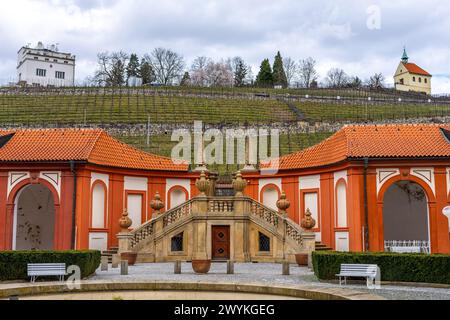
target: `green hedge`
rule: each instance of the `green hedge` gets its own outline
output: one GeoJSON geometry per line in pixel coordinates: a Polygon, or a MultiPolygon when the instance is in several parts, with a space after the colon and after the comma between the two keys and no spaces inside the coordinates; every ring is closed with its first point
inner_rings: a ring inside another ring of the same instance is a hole
{"type": "Polygon", "coordinates": [[[336,279],[335,275],[339,273],[341,264],[375,264],[380,266],[382,281],[415,282],[431,283],[450,284],[450,255],[403,254],[393,253],[354,253],[328,252],[313,252],[313,264],[315,275],[321,280],[329,280],[336,279]]]}
{"type": "Polygon", "coordinates": [[[81,270],[81,276],[84,278],[94,273],[99,266],[100,265],[101,255],[100,251],[7,251],[3,252],[0,252],[0,281],[19,280],[27,280],[27,263],[65,263],[67,267],[74,265],[79,266],[81,270]]]}

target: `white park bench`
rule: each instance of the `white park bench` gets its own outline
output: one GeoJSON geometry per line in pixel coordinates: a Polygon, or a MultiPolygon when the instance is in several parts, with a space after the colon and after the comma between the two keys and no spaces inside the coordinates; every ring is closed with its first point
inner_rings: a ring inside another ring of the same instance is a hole
{"type": "Polygon", "coordinates": [[[355,277],[366,278],[368,288],[372,289],[376,286],[378,288],[380,287],[379,284],[381,276],[378,265],[360,264],[341,264],[340,273],[336,275],[339,279],[339,284],[342,285],[342,277],[344,280],[344,284],[347,284],[347,277],[355,277]],[[375,283],[378,282],[378,284],[375,283]]]}
{"type": "Polygon", "coordinates": [[[66,274],[66,264],[64,263],[49,263],[45,264],[28,264],[27,267],[28,277],[31,277],[31,282],[33,283],[35,282],[37,277],[40,276],[58,276],[60,281],[63,281],[66,274]]]}

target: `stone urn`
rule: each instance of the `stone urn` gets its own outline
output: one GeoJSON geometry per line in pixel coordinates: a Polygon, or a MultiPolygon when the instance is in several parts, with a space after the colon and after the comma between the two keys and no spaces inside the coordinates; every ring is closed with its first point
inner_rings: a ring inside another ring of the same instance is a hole
{"type": "Polygon", "coordinates": [[[310,210],[311,209],[307,209],[305,216],[302,220],[301,223],[301,227],[306,230],[309,231],[311,231],[316,225],[316,221],[312,218],[312,214],[310,210]]]}
{"type": "Polygon", "coordinates": [[[236,198],[237,197],[243,197],[244,195],[244,193],[243,193],[248,184],[246,180],[244,180],[240,171],[238,171],[235,178],[232,183],[236,198]]]}
{"type": "Polygon", "coordinates": [[[210,260],[192,260],[192,267],[195,273],[200,274],[207,274],[210,270],[212,261],[210,260]]]}
{"type": "Polygon", "coordinates": [[[135,252],[122,252],[121,255],[121,260],[123,260],[128,261],[128,265],[131,266],[135,265],[136,263],[137,257],[137,253],[135,252]]]}
{"type": "Polygon", "coordinates": [[[298,265],[301,266],[308,266],[308,260],[309,258],[307,253],[298,253],[300,254],[295,254],[295,258],[298,265]]]}
{"type": "Polygon", "coordinates": [[[279,210],[280,214],[283,214],[281,215],[286,216],[287,214],[287,208],[288,210],[291,204],[289,200],[288,200],[285,192],[283,191],[279,199],[276,204],[279,210]]]}
{"type": "Polygon", "coordinates": [[[209,182],[208,187],[206,191],[206,195],[209,197],[214,197],[216,194],[216,186],[218,178],[218,174],[216,173],[210,173],[209,176],[209,182]]]}
{"type": "Polygon", "coordinates": [[[206,192],[208,189],[211,181],[207,180],[205,171],[202,171],[201,176],[200,174],[200,179],[197,179],[195,184],[197,188],[200,192],[199,196],[202,197],[207,197],[206,192]]]}
{"type": "Polygon", "coordinates": [[[150,207],[154,210],[155,216],[159,215],[161,214],[161,210],[164,208],[164,204],[161,199],[160,193],[158,192],[157,191],[154,198],[150,203],[150,207]]]}
{"type": "Polygon", "coordinates": [[[124,209],[122,216],[119,220],[119,223],[121,230],[122,233],[128,233],[131,226],[132,225],[132,221],[129,217],[129,213],[128,213],[127,209],[124,209]]]}

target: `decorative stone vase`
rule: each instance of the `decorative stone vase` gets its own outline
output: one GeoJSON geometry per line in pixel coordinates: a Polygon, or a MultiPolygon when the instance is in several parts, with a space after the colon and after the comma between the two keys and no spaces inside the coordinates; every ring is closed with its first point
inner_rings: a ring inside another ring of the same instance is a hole
{"type": "Polygon", "coordinates": [[[280,214],[285,215],[287,215],[287,211],[285,210],[289,209],[290,205],[291,205],[289,200],[287,200],[287,197],[285,192],[283,191],[280,198],[277,202],[276,204],[279,210],[280,210],[280,214]]]}
{"type": "Polygon", "coordinates": [[[161,210],[164,208],[164,204],[161,200],[161,196],[160,196],[159,192],[156,192],[154,199],[150,202],[150,207],[155,211],[155,215],[157,215],[161,214],[161,210]]]}
{"type": "Polygon", "coordinates": [[[211,181],[207,180],[205,171],[202,171],[201,176],[200,174],[200,179],[197,179],[195,184],[197,188],[200,192],[200,197],[206,197],[206,191],[207,191],[211,181]]]}
{"type": "Polygon", "coordinates": [[[121,232],[126,233],[128,233],[130,228],[132,224],[132,220],[129,218],[129,214],[127,210],[128,209],[124,209],[122,216],[119,220],[119,224],[121,228],[121,232]]]}
{"type": "Polygon", "coordinates": [[[206,194],[208,197],[214,197],[216,194],[216,186],[218,178],[218,174],[216,173],[210,173],[209,176],[209,184],[207,189],[206,194]]]}
{"type": "Polygon", "coordinates": [[[304,217],[301,222],[301,227],[306,230],[311,231],[316,225],[316,221],[312,218],[312,214],[309,208],[307,210],[304,217]]]}
{"type": "Polygon", "coordinates": [[[135,252],[122,252],[121,255],[121,259],[124,260],[128,261],[128,265],[131,266],[135,265],[136,263],[137,257],[137,253],[135,252]]]}
{"type": "Polygon", "coordinates": [[[210,260],[192,260],[192,266],[195,273],[200,274],[207,274],[210,270],[212,261],[210,260]]]}
{"type": "Polygon", "coordinates": [[[296,261],[299,266],[308,266],[308,255],[307,253],[303,253],[301,254],[295,254],[296,261]]]}
{"type": "Polygon", "coordinates": [[[236,198],[237,197],[243,197],[244,195],[243,191],[244,191],[248,184],[246,180],[244,180],[240,171],[238,171],[235,178],[232,183],[236,198]]]}

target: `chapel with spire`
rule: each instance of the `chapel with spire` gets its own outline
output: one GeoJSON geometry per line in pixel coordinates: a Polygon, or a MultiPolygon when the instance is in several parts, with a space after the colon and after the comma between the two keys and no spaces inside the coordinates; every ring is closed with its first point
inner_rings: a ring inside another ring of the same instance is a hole
{"type": "Polygon", "coordinates": [[[401,60],[397,69],[394,76],[394,81],[396,90],[410,92],[417,92],[426,94],[430,95],[432,91],[431,83],[432,75],[416,64],[409,61],[410,59],[408,55],[405,46],[401,60]]]}

